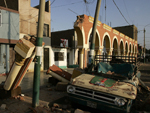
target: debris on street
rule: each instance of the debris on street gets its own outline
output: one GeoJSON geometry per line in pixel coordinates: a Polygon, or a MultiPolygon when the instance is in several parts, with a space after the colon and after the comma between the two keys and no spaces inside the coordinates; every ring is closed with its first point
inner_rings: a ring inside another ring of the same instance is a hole
{"type": "Polygon", "coordinates": [[[53,77],[59,80],[60,81],[65,82],[69,82],[71,78],[72,75],[66,71],[62,69],[55,65],[51,66],[50,66],[46,73],[51,75],[53,77]]]}

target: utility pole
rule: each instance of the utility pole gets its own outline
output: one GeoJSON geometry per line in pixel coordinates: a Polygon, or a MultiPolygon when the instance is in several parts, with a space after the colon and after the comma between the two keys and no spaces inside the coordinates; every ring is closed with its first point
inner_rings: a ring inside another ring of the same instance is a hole
{"type": "Polygon", "coordinates": [[[38,17],[38,27],[37,31],[36,46],[36,53],[35,58],[36,60],[34,70],[34,77],[33,86],[33,90],[32,105],[33,107],[37,107],[39,104],[39,98],[40,82],[40,73],[41,61],[41,57],[42,53],[41,55],[42,48],[43,34],[44,18],[45,4],[45,0],[40,0],[39,14],[38,17]]]}
{"type": "Polygon", "coordinates": [[[93,26],[92,31],[91,43],[90,48],[89,61],[89,65],[93,63],[94,56],[95,42],[96,37],[95,39],[96,33],[97,23],[100,10],[101,0],[97,0],[97,4],[95,14],[93,26]]]}
{"type": "Polygon", "coordinates": [[[145,50],[145,33],[146,31],[144,27],[144,64],[145,62],[145,55],[146,57],[145,50]]]}

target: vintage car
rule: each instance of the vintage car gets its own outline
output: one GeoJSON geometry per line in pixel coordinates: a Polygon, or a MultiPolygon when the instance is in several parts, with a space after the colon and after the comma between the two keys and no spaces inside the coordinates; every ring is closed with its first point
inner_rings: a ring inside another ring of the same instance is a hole
{"type": "Polygon", "coordinates": [[[102,63],[103,57],[101,56],[96,56],[95,58],[95,62],[86,69],[84,73],[80,75],[73,79],[72,80],[67,87],[67,92],[69,96],[69,99],[73,102],[83,105],[109,112],[117,112],[121,113],[122,112],[126,112],[126,113],[130,112],[132,106],[136,98],[138,90],[139,80],[141,74],[138,70],[136,63],[136,58],[132,58],[118,57],[123,59],[119,60],[121,59],[112,59],[112,57],[108,59],[107,58],[107,63],[103,62],[102,63]]]}

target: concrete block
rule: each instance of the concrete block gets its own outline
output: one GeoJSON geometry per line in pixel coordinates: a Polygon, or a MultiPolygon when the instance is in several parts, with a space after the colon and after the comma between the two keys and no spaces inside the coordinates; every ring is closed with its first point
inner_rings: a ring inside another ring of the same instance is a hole
{"type": "Polygon", "coordinates": [[[32,38],[28,35],[24,35],[24,37],[23,38],[27,40],[30,40],[32,38]]]}
{"type": "Polygon", "coordinates": [[[23,96],[22,98],[20,95],[19,99],[20,101],[24,101],[25,100],[23,96]]]}
{"type": "Polygon", "coordinates": [[[79,109],[76,109],[74,113],[84,113],[84,111],[79,109]]]}
{"type": "Polygon", "coordinates": [[[19,40],[16,44],[14,50],[24,58],[26,58],[30,57],[32,53],[35,48],[35,45],[33,44],[29,41],[23,38],[19,40]]]}
{"type": "Polygon", "coordinates": [[[67,87],[68,83],[64,82],[58,82],[55,89],[58,91],[67,91],[67,87]]]}
{"type": "Polygon", "coordinates": [[[11,94],[11,97],[15,97],[21,94],[21,87],[19,85],[16,89],[10,90],[11,94]]]}
{"type": "Polygon", "coordinates": [[[1,88],[0,89],[0,99],[5,99],[11,97],[16,97],[21,94],[21,87],[19,85],[16,89],[7,91],[5,89],[1,88]]]}
{"type": "Polygon", "coordinates": [[[80,109],[77,109],[73,112],[76,113],[89,113],[91,112],[84,111],[80,109]]]}
{"type": "Polygon", "coordinates": [[[58,108],[60,107],[59,104],[55,103],[54,102],[53,107],[58,108]]]}
{"type": "Polygon", "coordinates": [[[6,104],[2,104],[0,108],[3,110],[7,109],[6,108],[6,104]]]}
{"type": "Polygon", "coordinates": [[[52,84],[53,85],[55,85],[60,81],[58,80],[57,79],[53,77],[49,77],[48,82],[52,84]]]}

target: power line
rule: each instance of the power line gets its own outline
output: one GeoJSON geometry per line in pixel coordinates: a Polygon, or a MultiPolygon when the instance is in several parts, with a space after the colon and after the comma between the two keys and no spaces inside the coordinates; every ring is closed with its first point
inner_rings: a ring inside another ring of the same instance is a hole
{"type": "Polygon", "coordinates": [[[90,2],[89,2],[86,0],[83,1],[87,4],[90,4],[94,2],[94,0],[93,0],[90,2]]]}
{"type": "Polygon", "coordinates": [[[129,25],[131,25],[129,23],[124,16],[117,5],[114,0],[112,0],[115,5],[119,11],[122,16],[129,25]]]}
{"type": "Polygon", "coordinates": [[[105,1],[105,25],[106,23],[106,0],[105,1]]]}
{"type": "Polygon", "coordinates": [[[49,5],[51,6],[56,0],[52,0],[54,1],[49,5]]]}
{"type": "Polygon", "coordinates": [[[77,13],[68,8],[68,10],[69,10],[77,15],[79,15],[77,13]]]}
{"type": "Polygon", "coordinates": [[[84,1],[86,8],[86,12],[88,12],[90,16],[90,13],[88,8],[87,4],[90,4],[85,0],[84,1]]]}
{"type": "Polygon", "coordinates": [[[82,1],[78,1],[80,2],[76,2],[68,4],[58,6],[52,7],[51,8],[61,7],[69,5],[73,5],[74,4],[84,2],[82,1]]]}
{"type": "Polygon", "coordinates": [[[123,0],[126,11],[128,16],[130,20],[131,21],[132,21],[129,15],[126,5],[124,0],[123,0]]]}

